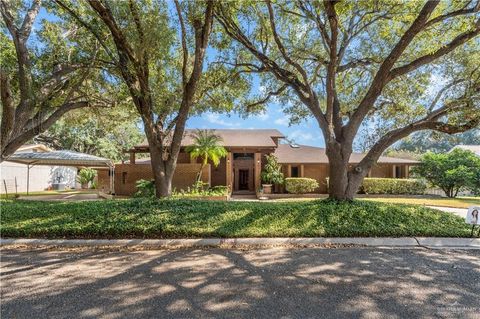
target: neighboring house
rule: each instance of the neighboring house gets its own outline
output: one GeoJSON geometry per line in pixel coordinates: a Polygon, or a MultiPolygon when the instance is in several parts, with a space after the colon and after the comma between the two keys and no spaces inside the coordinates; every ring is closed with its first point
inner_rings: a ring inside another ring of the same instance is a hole
{"type": "MultiPolygon", "coordinates": [[[[223,145],[228,151],[228,156],[222,159],[218,166],[208,165],[203,169],[202,180],[208,182],[211,186],[228,185],[234,194],[252,194],[261,187],[260,173],[265,161],[264,155],[272,153],[276,155],[286,177],[307,177],[316,179],[321,186],[315,191],[323,194],[327,192],[326,180],[329,174],[328,159],[323,148],[301,145],[281,144],[285,137],[282,133],[275,129],[217,129],[213,131],[223,139],[223,145]]],[[[120,195],[129,195],[134,194],[136,181],[140,179],[153,179],[152,172],[149,159],[136,160],[136,153],[148,153],[149,149],[148,144],[135,146],[130,151],[130,162],[115,165],[115,194],[120,195]]],[[[185,152],[185,147],[193,143],[192,134],[195,130],[186,130],[178,160],[177,168],[173,180],[173,189],[184,189],[191,186],[200,167],[200,158],[196,161],[191,160],[189,154],[185,152]]],[[[372,177],[399,178],[407,178],[409,174],[409,167],[418,163],[414,160],[386,157],[381,157],[376,165],[368,175],[372,177]]],[[[99,170],[98,180],[100,189],[108,191],[109,172],[105,170],[99,170]]],[[[351,157],[351,163],[357,163],[363,158],[364,154],[354,153],[351,157]]]]}
{"type": "Polygon", "coordinates": [[[480,157],[480,145],[458,145],[454,147],[450,150],[450,152],[454,149],[459,149],[472,151],[474,153],[478,156],[480,157]]]}
{"type": "MultiPolygon", "coordinates": [[[[60,166],[30,166],[30,172],[29,191],[42,191],[47,189],[54,183],[63,183],[68,187],[75,188],[76,184],[76,178],[77,170],[76,168],[60,166]]],[[[28,170],[27,165],[7,161],[0,163],[0,193],[5,193],[5,188],[7,188],[8,193],[23,192],[27,192],[27,178],[28,170]]],[[[19,148],[15,153],[16,154],[35,152],[43,153],[52,151],[51,149],[42,144],[26,144],[19,148]]]]}

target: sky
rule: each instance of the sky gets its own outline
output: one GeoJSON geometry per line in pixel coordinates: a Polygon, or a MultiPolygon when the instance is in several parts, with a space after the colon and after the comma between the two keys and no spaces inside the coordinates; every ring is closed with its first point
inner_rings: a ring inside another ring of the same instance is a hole
{"type": "MultiPolygon", "coordinates": [[[[299,124],[289,126],[289,119],[282,111],[282,106],[275,103],[270,103],[263,114],[250,116],[245,118],[233,113],[229,114],[223,114],[208,112],[199,116],[191,117],[187,123],[187,127],[195,129],[197,128],[202,129],[206,128],[213,129],[276,129],[285,134],[288,140],[297,144],[325,147],[324,139],[317,123],[313,118],[303,121],[299,124]]],[[[34,28],[41,28],[41,20],[46,19],[52,21],[58,18],[50,14],[42,7],[35,22],[34,28]]],[[[254,81],[254,85],[259,85],[259,81],[254,81]]],[[[36,36],[34,31],[31,38],[36,36]]],[[[251,91],[257,91],[253,87],[251,91]]],[[[208,53],[212,55],[213,51],[208,53]]]]}

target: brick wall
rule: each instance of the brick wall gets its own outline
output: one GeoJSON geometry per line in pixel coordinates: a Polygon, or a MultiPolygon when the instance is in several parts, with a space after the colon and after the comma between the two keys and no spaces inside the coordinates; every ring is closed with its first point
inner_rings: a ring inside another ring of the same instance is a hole
{"type": "MultiPolygon", "coordinates": [[[[117,164],[115,167],[115,193],[118,195],[132,195],[136,190],[136,182],[141,179],[152,180],[153,176],[152,170],[150,164],[117,164]]],[[[194,163],[178,163],[172,182],[172,188],[177,190],[184,189],[191,187],[194,182],[201,165],[194,163]]],[[[109,192],[109,172],[106,170],[98,170],[98,188],[106,192],[109,192]]],[[[210,165],[206,165],[202,171],[202,181],[209,182],[210,178],[210,165]]]]}

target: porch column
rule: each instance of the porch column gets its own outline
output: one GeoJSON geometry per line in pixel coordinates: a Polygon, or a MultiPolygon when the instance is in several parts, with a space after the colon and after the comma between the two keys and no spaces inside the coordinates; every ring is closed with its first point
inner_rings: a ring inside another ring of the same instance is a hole
{"type": "Polygon", "coordinates": [[[404,168],[405,166],[405,178],[409,179],[407,178],[409,178],[410,169],[409,165],[405,165],[404,168]]]}
{"type": "Polygon", "coordinates": [[[254,185],[255,189],[255,192],[259,192],[258,191],[261,185],[261,153],[256,152],[254,156],[254,173],[255,181],[254,185]]]}
{"type": "Polygon", "coordinates": [[[233,164],[233,157],[231,152],[228,152],[227,156],[226,157],[226,186],[229,187],[231,193],[232,191],[233,193],[233,168],[232,170],[233,164]]]}
{"type": "Polygon", "coordinates": [[[287,167],[287,177],[291,177],[291,164],[288,164],[287,167]]]}
{"type": "Polygon", "coordinates": [[[135,159],[136,155],[135,152],[130,152],[130,164],[135,164],[135,159]]]}
{"type": "Polygon", "coordinates": [[[304,166],[302,163],[300,166],[300,177],[302,177],[303,179],[304,175],[304,166]]]}

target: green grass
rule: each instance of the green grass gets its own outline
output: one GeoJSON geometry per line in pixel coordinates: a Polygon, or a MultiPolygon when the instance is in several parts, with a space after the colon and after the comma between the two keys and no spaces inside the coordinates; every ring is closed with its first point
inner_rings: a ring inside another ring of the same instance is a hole
{"type": "Polygon", "coordinates": [[[417,198],[413,197],[397,197],[393,198],[383,197],[373,197],[369,198],[362,198],[362,200],[380,202],[387,203],[408,204],[412,204],[432,206],[450,207],[457,208],[467,208],[473,205],[480,205],[480,197],[460,197],[454,198],[432,197],[417,198]]]}
{"type": "Polygon", "coordinates": [[[89,238],[167,238],[190,237],[268,237],[323,236],[327,237],[372,236],[441,236],[464,237],[469,236],[470,228],[464,223],[463,219],[453,215],[414,205],[399,205],[361,201],[340,204],[323,200],[296,202],[235,202],[180,200],[160,200],[128,199],[85,202],[51,202],[2,200],[0,230],[2,237],[89,238]]]}

